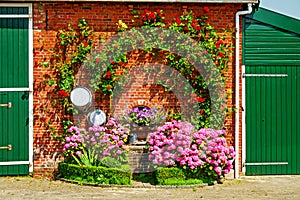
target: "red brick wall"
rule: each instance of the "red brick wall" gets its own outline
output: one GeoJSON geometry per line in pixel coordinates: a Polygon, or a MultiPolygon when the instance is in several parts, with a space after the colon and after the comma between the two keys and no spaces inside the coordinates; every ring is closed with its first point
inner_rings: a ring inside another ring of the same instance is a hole
{"type": "MultiPolygon", "coordinates": [[[[51,176],[55,168],[57,161],[61,160],[60,153],[60,144],[54,139],[52,139],[52,134],[58,135],[62,130],[61,123],[61,119],[64,112],[61,108],[54,106],[54,102],[58,99],[57,95],[52,88],[43,83],[46,77],[51,77],[50,71],[46,68],[41,66],[39,63],[50,56],[48,50],[55,45],[55,37],[58,29],[63,26],[64,27],[68,24],[77,24],[78,18],[85,18],[94,28],[96,35],[102,32],[109,34],[116,31],[116,23],[121,20],[130,26],[133,26],[132,17],[133,19],[132,10],[134,9],[141,12],[145,9],[154,11],[161,8],[165,13],[165,20],[167,24],[172,22],[183,13],[185,9],[192,10],[195,15],[204,15],[203,6],[209,6],[210,12],[204,14],[209,17],[209,21],[220,33],[223,28],[228,29],[234,28],[235,13],[242,8],[240,4],[192,4],[170,3],[114,3],[110,2],[96,3],[69,3],[34,3],[33,8],[34,16],[33,20],[34,34],[34,109],[34,174],[37,176],[42,175],[51,176]]],[[[227,89],[234,91],[234,70],[232,66],[234,65],[234,58],[233,54],[226,74],[227,78],[227,89]]],[[[226,120],[226,125],[228,134],[227,139],[230,144],[234,145],[234,127],[233,120],[234,116],[232,112],[226,120]]],[[[141,87],[136,90],[130,103],[131,104],[140,99],[149,101],[149,88],[143,88],[141,87]]],[[[229,108],[233,108],[233,98],[229,98],[227,103],[229,108]]],[[[161,102],[157,99],[153,99],[151,103],[155,104],[161,102]]],[[[234,41],[229,36],[228,41],[234,41]]],[[[159,94],[161,88],[156,88],[159,94]]],[[[175,102],[174,98],[171,102],[175,102]]]]}

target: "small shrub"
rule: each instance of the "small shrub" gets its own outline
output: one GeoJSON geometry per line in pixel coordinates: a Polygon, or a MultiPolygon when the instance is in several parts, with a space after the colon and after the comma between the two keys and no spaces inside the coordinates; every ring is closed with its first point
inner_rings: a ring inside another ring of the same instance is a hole
{"type": "Polygon", "coordinates": [[[156,185],[157,183],[155,175],[155,173],[151,172],[153,173],[145,173],[133,176],[133,178],[134,180],[146,183],[149,183],[153,185],[156,185]]]}
{"type": "Polygon", "coordinates": [[[82,166],[71,164],[69,164],[61,162],[58,166],[58,172],[59,170],[58,176],[59,178],[63,178],[80,182],[85,182],[101,184],[110,184],[127,185],[131,185],[132,175],[133,174],[129,171],[123,171],[119,169],[105,168],[107,167],[97,166],[99,167],[93,166],[82,166]]]}
{"type": "Polygon", "coordinates": [[[169,168],[165,167],[163,168],[158,168],[155,173],[155,178],[158,185],[187,185],[202,184],[207,181],[204,176],[197,176],[193,177],[189,176],[192,174],[189,174],[190,170],[185,170],[181,168],[173,167],[169,168]]]}
{"type": "Polygon", "coordinates": [[[164,179],[164,184],[162,185],[190,185],[203,184],[203,181],[198,179],[190,179],[184,180],[176,178],[170,178],[165,180],[164,179]]]}
{"type": "Polygon", "coordinates": [[[181,169],[174,167],[170,168],[158,168],[155,173],[156,180],[158,185],[163,185],[165,184],[165,180],[169,179],[176,178],[179,180],[185,180],[186,178],[185,174],[184,173],[181,169]]]}

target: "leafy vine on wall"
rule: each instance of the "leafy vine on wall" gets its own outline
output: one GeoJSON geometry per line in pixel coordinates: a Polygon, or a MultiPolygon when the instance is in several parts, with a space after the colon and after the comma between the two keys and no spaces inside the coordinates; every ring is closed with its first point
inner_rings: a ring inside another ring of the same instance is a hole
{"type": "MultiPolygon", "coordinates": [[[[63,107],[65,118],[63,121],[63,127],[65,131],[69,128],[72,123],[70,116],[73,110],[69,97],[71,91],[76,83],[75,78],[79,68],[82,64],[89,56],[94,47],[93,36],[94,32],[85,19],[79,19],[77,27],[73,28],[70,24],[67,28],[58,30],[55,47],[50,51],[51,57],[49,60],[41,62],[41,65],[50,69],[54,72],[54,76],[44,81],[49,85],[55,88],[59,97],[59,105],[63,107]]],[[[165,18],[163,10],[152,11],[146,10],[141,14],[137,10],[133,10],[134,27],[130,27],[120,20],[117,22],[117,28],[119,32],[124,32],[128,30],[134,31],[135,27],[141,26],[142,28],[153,27],[162,28],[172,30],[186,35],[198,42],[199,46],[205,49],[207,53],[213,61],[214,65],[209,67],[216,67],[225,80],[225,74],[232,51],[232,44],[226,39],[232,36],[233,30],[225,31],[224,29],[223,34],[219,34],[213,26],[209,24],[207,16],[194,16],[193,11],[185,12],[177,18],[168,27],[164,21],[165,18]]],[[[162,49],[155,49],[150,47],[139,52],[149,52],[155,55],[163,54],[164,58],[163,63],[175,69],[188,80],[193,89],[199,112],[194,124],[199,128],[204,127],[209,127],[211,118],[211,97],[208,90],[207,85],[203,77],[188,60],[188,59],[162,49]]],[[[93,70],[101,65],[107,66],[102,73],[94,73],[92,78],[91,85],[95,90],[105,95],[112,95],[114,88],[124,73],[130,69],[127,64],[129,53],[119,55],[108,61],[106,57],[99,54],[94,58],[93,62],[89,62],[88,67],[93,70]],[[108,62],[110,64],[103,64],[108,62]]],[[[200,63],[208,63],[208,58],[204,56],[201,59],[200,63]]],[[[121,48],[123,44],[115,44],[110,48],[121,48]]],[[[208,7],[203,7],[205,13],[209,12],[208,7]]]]}

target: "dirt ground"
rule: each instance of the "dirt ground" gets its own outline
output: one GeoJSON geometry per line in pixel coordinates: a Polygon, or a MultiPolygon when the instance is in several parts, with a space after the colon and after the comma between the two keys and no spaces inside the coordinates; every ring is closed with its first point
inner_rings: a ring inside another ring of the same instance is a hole
{"type": "Polygon", "coordinates": [[[54,181],[43,179],[36,179],[28,177],[0,177],[0,199],[41,199],[45,200],[50,199],[91,199],[112,200],[116,199],[121,200],[129,200],[141,199],[145,200],[168,199],[188,200],[203,199],[288,199],[300,199],[300,176],[258,176],[256,177],[243,177],[238,180],[226,180],[224,184],[218,184],[211,186],[180,188],[163,188],[135,183],[133,188],[119,187],[99,187],[80,185],[59,181],[54,181]]]}

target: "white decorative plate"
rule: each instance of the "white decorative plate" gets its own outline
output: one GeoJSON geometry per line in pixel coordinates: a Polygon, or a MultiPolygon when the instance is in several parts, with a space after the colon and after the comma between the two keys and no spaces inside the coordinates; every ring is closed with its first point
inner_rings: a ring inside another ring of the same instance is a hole
{"type": "Polygon", "coordinates": [[[93,124],[95,126],[103,125],[106,121],[106,115],[102,110],[98,109],[97,109],[93,111],[92,111],[88,114],[88,118],[89,122],[93,124]]]}

